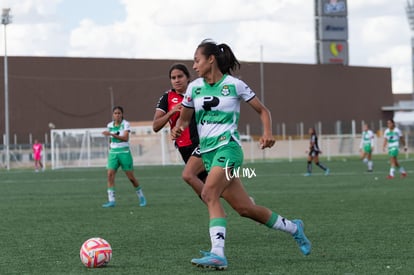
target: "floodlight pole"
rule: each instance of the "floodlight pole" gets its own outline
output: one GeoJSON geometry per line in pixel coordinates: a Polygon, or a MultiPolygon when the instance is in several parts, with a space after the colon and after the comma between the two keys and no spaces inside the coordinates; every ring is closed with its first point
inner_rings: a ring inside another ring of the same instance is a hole
{"type": "Polygon", "coordinates": [[[412,63],[412,82],[413,100],[414,98],[414,38],[413,33],[414,35],[414,5],[413,0],[407,0],[406,11],[408,21],[410,29],[412,33],[411,41],[411,45],[412,59],[411,57],[412,63]]]}
{"type": "Polygon", "coordinates": [[[5,141],[6,161],[6,169],[10,171],[10,146],[9,119],[9,109],[8,86],[8,73],[7,50],[7,43],[6,26],[11,23],[10,8],[6,8],[2,10],[1,20],[1,24],[5,25],[4,26],[4,46],[5,50],[4,59],[4,87],[5,109],[5,141]]]}

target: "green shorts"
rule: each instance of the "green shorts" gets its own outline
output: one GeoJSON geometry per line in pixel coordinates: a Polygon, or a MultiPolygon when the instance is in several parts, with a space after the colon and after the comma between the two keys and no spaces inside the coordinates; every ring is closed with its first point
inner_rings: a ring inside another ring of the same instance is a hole
{"type": "Polygon", "coordinates": [[[122,170],[125,171],[132,171],[133,169],[133,160],[131,152],[129,150],[127,151],[110,151],[108,156],[107,169],[110,170],[114,170],[116,171],[121,166],[122,170]]]}
{"type": "Polygon", "coordinates": [[[399,153],[399,148],[395,147],[392,147],[388,149],[388,155],[392,157],[397,157],[399,153]]]}
{"type": "Polygon", "coordinates": [[[372,153],[372,148],[370,144],[365,145],[363,147],[363,151],[366,153],[372,153]]]}
{"type": "Polygon", "coordinates": [[[207,172],[209,172],[213,166],[217,166],[225,168],[237,168],[242,166],[243,160],[243,151],[239,144],[235,141],[231,141],[227,144],[212,151],[208,152],[202,154],[202,159],[204,163],[207,172]]]}

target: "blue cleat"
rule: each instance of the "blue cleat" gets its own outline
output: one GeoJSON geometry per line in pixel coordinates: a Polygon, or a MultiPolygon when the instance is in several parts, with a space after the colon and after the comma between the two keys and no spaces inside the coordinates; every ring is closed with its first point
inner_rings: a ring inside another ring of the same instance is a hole
{"type": "Polygon", "coordinates": [[[308,172],[303,175],[305,176],[311,176],[311,173],[308,172]]]}
{"type": "Polygon", "coordinates": [[[330,174],[330,170],[328,167],[325,171],[324,175],[327,176],[330,174]]]}
{"type": "Polygon", "coordinates": [[[205,251],[200,251],[200,253],[204,256],[201,258],[196,258],[191,260],[192,264],[198,267],[204,268],[208,268],[216,270],[223,270],[227,269],[227,260],[225,257],[221,257],[213,253],[205,251]]]}
{"type": "Polygon", "coordinates": [[[301,251],[304,255],[309,255],[311,252],[311,243],[307,238],[304,233],[304,226],[302,221],[300,220],[293,220],[292,222],[296,224],[297,226],[297,230],[293,235],[293,236],[299,247],[301,251]]]}
{"type": "Polygon", "coordinates": [[[115,202],[113,201],[108,201],[108,202],[103,204],[102,207],[105,208],[115,207],[115,202]]]}
{"type": "Polygon", "coordinates": [[[142,207],[146,206],[147,202],[146,203],[146,198],[143,196],[139,198],[140,202],[140,204],[138,204],[142,207]]]}

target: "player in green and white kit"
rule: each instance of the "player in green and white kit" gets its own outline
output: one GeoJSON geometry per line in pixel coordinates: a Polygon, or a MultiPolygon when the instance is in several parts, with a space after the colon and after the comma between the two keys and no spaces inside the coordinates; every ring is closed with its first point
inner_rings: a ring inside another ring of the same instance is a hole
{"type": "Polygon", "coordinates": [[[395,122],[391,119],[387,121],[387,128],[384,133],[384,142],[383,146],[384,152],[387,148],[390,158],[390,162],[391,166],[390,169],[389,174],[386,178],[390,179],[394,178],[395,169],[399,169],[400,174],[402,178],[407,176],[405,169],[400,165],[397,158],[399,153],[400,144],[404,147],[404,151],[407,151],[407,147],[405,147],[405,140],[401,131],[399,128],[395,127],[395,122]]]}
{"type": "Polygon", "coordinates": [[[121,167],[132,184],[135,188],[136,193],[139,199],[140,206],[146,206],[146,200],[141,187],[133,172],[133,159],[130,150],[129,142],[130,124],[123,117],[123,108],[119,106],[115,106],[113,109],[113,120],[107,126],[107,130],[102,133],[104,135],[110,137],[110,142],[107,166],[107,175],[108,181],[107,186],[108,202],[102,205],[103,208],[115,207],[115,176],[119,167],[121,167]]]}
{"type": "Polygon", "coordinates": [[[211,243],[211,251],[201,251],[202,257],[192,259],[191,263],[197,266],[222,270],[227,268],[227,260],[224,254],[224,249],[226,236],[227,218],[220,199],[222,194],[224,199],[243,217],[247,217],[265,225],[269,228],[286,232],[293,236],[303,254],[308,255],[311,251],[311,244],[304,234],[303,224],[301,220],[289,220],[265,207],[256,205],[252,202],[236,172],[243,163],[243,153],[237,128],[240,114],[240,102],[245,101],[259,114],[263,127],[263,134],[259,141],[262,149],[272,147],[275,142],[272,132],[270,112],[260,101],[252,90],[242,81],[230,75],[233,70],[238,69],[240,65],[229,46],[225,44],[217,44],[210,40],[204,40],[198,47],[195,53],[193,67],[201,78],[195,80],[188,86],[186,94],[182,102],[183,108],[181,112],[180,119],[172,130],[172,137],[176,139],[189,124],[193,113],[196,119],[200,141],[200,149],[206,169],[209,172],[202,191],[201,197],[207,205],[209,213],[209,228],[211,243]]]}
{"type": "Polygon", "coordinates": [[[368,124],[364,124],[363,129],[363,131],[361,135],[361,140],[360,147],[361,157],[364,163],[366,163],[368,167],[368,172],[372,172],[373,171],[373,167],[372,154],[374,147],[374,142],[375,136],[372,130],[370,130],[368,124]]]}

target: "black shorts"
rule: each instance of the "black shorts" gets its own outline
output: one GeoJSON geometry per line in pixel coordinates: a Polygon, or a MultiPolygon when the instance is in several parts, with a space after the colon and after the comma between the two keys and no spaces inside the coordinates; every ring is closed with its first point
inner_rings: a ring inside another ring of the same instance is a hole
{"type": "Polygon", "coordinates": [[[188,145],[190,146],[179,147],[178,149],[181,155],[184,162],[187,163],[188,159],[192,156],[194,156],[200,158],[201,158],[200,149],[198,145],[188,145]]]}
{"type": "Polygon", "coordinates": [[[309,152],[309,156],[311,157],[315,157],[319,155],[320,151],[318,150],[312,150],[309,152]]]}

